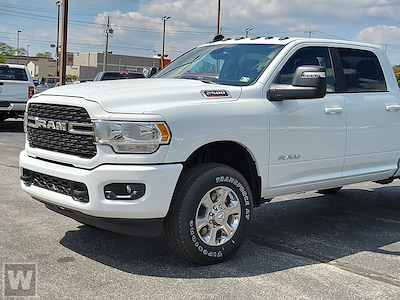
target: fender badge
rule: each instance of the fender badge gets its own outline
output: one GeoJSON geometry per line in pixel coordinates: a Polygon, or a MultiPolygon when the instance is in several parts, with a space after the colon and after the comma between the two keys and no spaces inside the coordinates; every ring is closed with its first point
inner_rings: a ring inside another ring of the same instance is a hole
{"type": "Polygon", "coordinates": [[[203,96],[207,98],[224,97],[230,97],[230,95],[228,91],[224,90],[215,90],[213,91],[202,91],[203,96]]]}
{"type": "Polygon", "coordinates": [[[298,154],[294,154],[296,155],[290,155],[278,156],[278,161],[281,160],[289,160],[296,159],[300,159],[300,155],[298,154]]]}

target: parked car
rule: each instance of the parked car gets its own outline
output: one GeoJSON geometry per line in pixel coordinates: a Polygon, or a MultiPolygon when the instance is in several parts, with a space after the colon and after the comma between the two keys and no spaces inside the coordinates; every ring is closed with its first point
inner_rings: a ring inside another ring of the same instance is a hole
{"type": "Polygon", "coordinates": [[[37,79],[37,83],[35,83],[37,93],[40,93],[50,88],[57,86],[59,83],[59,77],[40,77],[37,79]]]}
{"type": "Polygon", "coordinates": [[[108,71],[102,71],[104,72],[99,72],[96,76],[93,81],[113,80],[124,79],[144,78],[145,78],[144,74],[135,72],[130,72],[108,71]]]}
{"type": "MultiPolygon", "coordinates": [[[[59,78],[60,77],[39,77],[38,82],[36,85],[36,92],[39,93],[40,93],[50,88],[56,87],[60,85],[59,78]]],[[[68,84],[72,83],[72,79],[70,78],[66,78],[66,82],[64,83],[68,84]]]]}
{"type": "Polygon", "coordinates": [[[40,86],[41,85],[48,87],[46,88],[51,88],[56,86],[59,81],[59,77],[39,77],[38,81],[40,86]]]}
{"type": "Polygon", "coordinates": [[[1,122],[8,118],[18,118],[23,117],[27,101],[35,94],[35,88],[33,80],[27,68],[22,65],[4,64],[0,64],[0,122],[1,122]]]}

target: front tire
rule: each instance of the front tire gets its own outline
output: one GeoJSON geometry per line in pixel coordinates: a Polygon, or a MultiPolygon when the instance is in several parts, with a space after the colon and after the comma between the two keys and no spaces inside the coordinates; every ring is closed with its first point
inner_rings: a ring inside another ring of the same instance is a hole
{"type": "Polygon", "coordinates": [[[173,250],[186,259],[194,263],[203,265],[219,263],[228,259],[239,249],[246,237],[249,227],[253,205],[252,193],[246,180],[239,172],[229,166],[218,164],[204,164],[193,167],[184,173],[177,186],[165,226],[168,242],[173,250]]]}

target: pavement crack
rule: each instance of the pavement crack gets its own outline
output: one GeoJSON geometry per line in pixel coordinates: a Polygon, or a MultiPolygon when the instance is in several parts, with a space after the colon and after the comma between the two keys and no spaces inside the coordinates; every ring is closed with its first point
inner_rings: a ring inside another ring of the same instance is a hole
{"type": "Polygon", "coordinates": [[[8,168],[14,168],[18,169],[20,167],[18,166],[12,165],[8,165],[0,163],[0,166],[8,168]]]}
{"type": "Polygon", "coordinates": [[[274,249],[279,251],[313,260],[319,263],[323,263],[357,275],[365,277],[370,279],[400,287],[400,279],[395,277],[378,272],[368,269],[343,262],[338,261],[335,259],[322,256],[312,253],[303,250],[298,248],[272,242],[259,237],[253,236],[249,236],[250,240],[255,243],[259,245],[274,249]]]}

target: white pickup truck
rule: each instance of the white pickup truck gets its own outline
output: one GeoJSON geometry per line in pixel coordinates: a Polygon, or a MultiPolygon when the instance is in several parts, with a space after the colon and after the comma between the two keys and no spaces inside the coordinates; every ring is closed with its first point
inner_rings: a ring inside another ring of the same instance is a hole
{"type": "Polygon", "coordinates": [[[31,98],[35,92],[33,80],[27,68],[22,65],[4,64],[0,64],[0,122],[2,122],[8,118],[23,118],[27,102],[31,98]]]}
{"type": "Polygon", "coordinates": [[[54,88],[31,98],[26,111],[26,149],[20,153],[20,172],[22,189],[52,210],[86,224],[113,231],[136,235],[155,236],[165,232],[170,245],[182,257],[199,264],[218,263],[231,257],[245,240],[254,208],[278,195],[314,190],[324,193],[338,192],[343,185],[372,180],[386,185],[400,176],[400,95],[393,71],[382,49],[378,46],[346,41],[286,38],[247,38],[236,40],[225,40],[196,47],[179,57],[153,78],[89,83],[54,88]]]}

